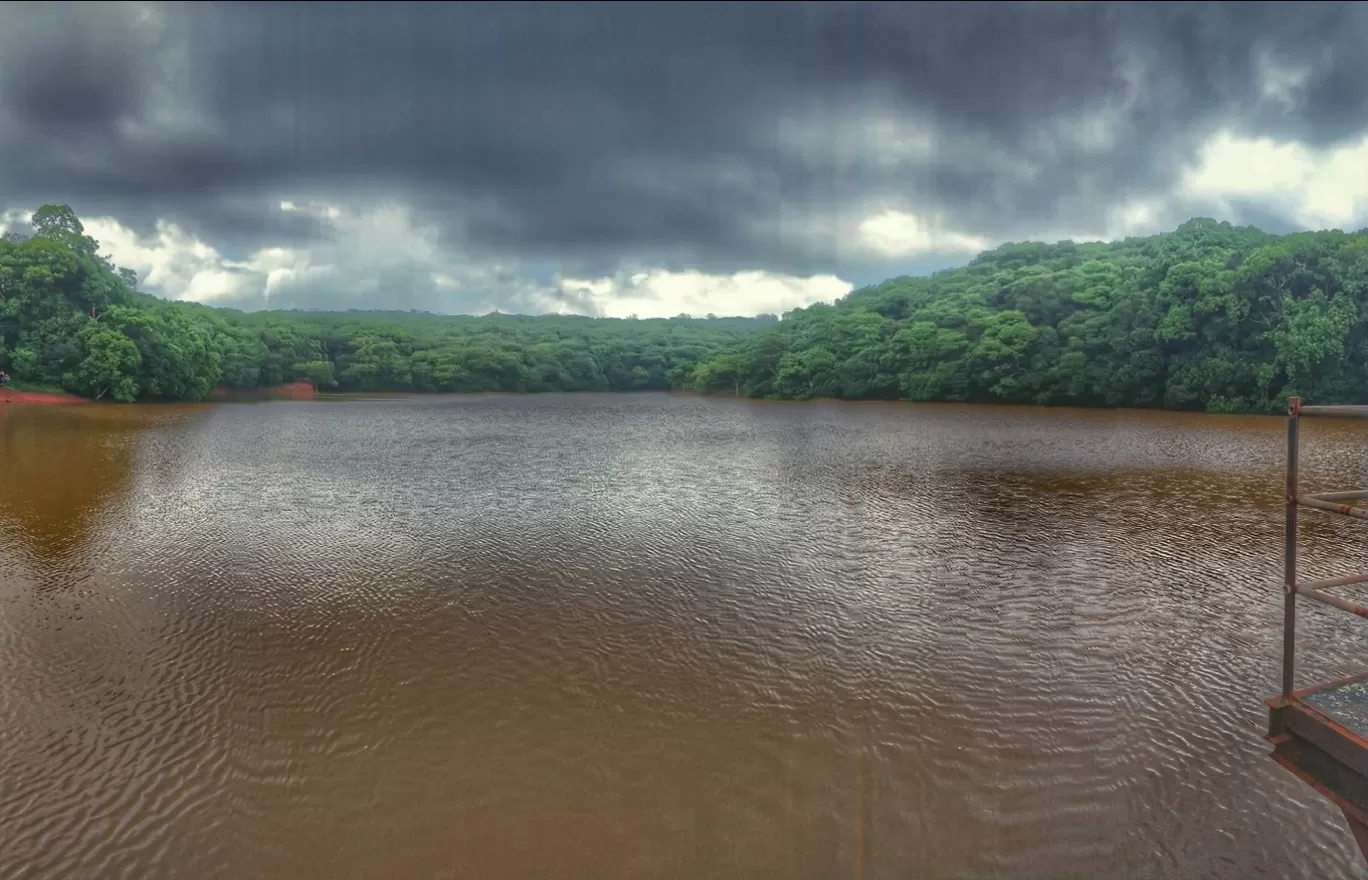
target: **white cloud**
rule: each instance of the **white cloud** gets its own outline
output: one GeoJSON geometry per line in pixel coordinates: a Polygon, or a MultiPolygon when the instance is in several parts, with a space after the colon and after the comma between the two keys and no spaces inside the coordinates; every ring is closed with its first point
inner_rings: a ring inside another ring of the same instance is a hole
{"type": "MultiPolygon", "coordinates": [[[[1215,135],[1202,146],[1194,163],[1184,171],[1174,189],[1165,195],[1139,197],[1110,206],[1100,229],[1062,231],[1043,240],[1106,241],[1165,232],[1198,213],[1242,224],[1240,202],[1259,205],[1300,228],[1354,230],[1368,226],[1368,137],[1333,149],[1315,150],[1295,142],[1281,142],[1268,138],[1240,138],[1227,131],[1215,135]]],[[[1269,98],[1283,101],[1298,82],[1295,72],[1281,70],[1281,79],[1266,89],[1284,89],[1269,98]]]]}
{"type": "Polygon", "coordinates": [[[1166,197],[1132,199],[1112,206],[1106,210],[1100,229],[1068,230],[1037,238],[1044,241],[1105,242],[1120,240],[1132,236],[1147,236],[1169,231],[1188,217],[1176,217],[1171,200],[1166,197]]]}
{"type": "MultiPolygon", "coordinates": [[[[335,205],[319,202],[304,204],[281,201],[280,211],[309,214],[327,222],[335,231],[335,239],[303,248],[277,246],[261,249],[240,260],[232,260],[170,221],[160,221],[153,236],[139,237],[112,218],[98,217],[83,221],[90,235],[100,241],[101,249],[115,264],[137,271],[142,286],[164,297],[251,308],[277,306],[304,287],[311,288],[311,305],[321,305],[317,288],[331,284],[339,296],[338,308],[388,307],[383,301],[359,302],[353,297],[378,288],[377,275],[398,268],[441,265],[444,257],[437,243],[437,230],[416,225],[408,208],[387,202],[368,211],[346,211],[335,205]]],[[[450,268],[442,277],[452,278],[450,268]]]]}
{"type": "Polygon", "coordinates": [[[1305,87],[1314,71],[1312,66],[1304,63],[1298,64],[1287,64],[1274,57],[1272,53],[1266,49],[1258,54],[1256,75],[1262,97],[1281,106],[1288,112],[1295,110],[1300,101],[1305,87]]]}
{"type": "MultiPolygon", "coordinates": [[[[446,248],[437,228],[423,224],[405,204],[384,201],[359,210],[321,202],[282,202],[279,210],[315,216],[333,237],[304,247],[272,246],[233,260],[170,221],[158,222],[152,235],[140,237],[110,217],[84,218],[87,229],[116,264],[137,271],[143,288],[166,297],[245,307],[421,308],[458,313],[481,313],[493,310],[651,316],[776,313],[845,295],[853,286],[832,274],[802,277],[754,271],[723,275],[655,270],[597,278],[554,277],[548,284],[525,276],[517,264],[473,260],[446,248]]],[[[1110,206],[1099,228],[1058,230],[1037,239],[1110,240],[1165,231],[1196,212],[1240,222],[1240,208],[1256,203],[1304,228],[1358,228],[1368,224],[1368,139],[1321,151],[1293,142],[1245,138],[1224,131],[1208,140],[1171,193],[1136,198],[1110,206]]],[[[942,216],[918,214],[895,201],[849,204],[836,219],[790,218],[790,234],[829,245],[833,241],[876,260],[894,261],[926,256],[971,255],[999,244],[994,239],[947,227],[942,216]]],[[[903,145],[897,161],[915,162],[925,147],[914,124],[870,126],[890,146],[903,145]]],[[[1280,100],[1296,92],[1296,72],[1268,73],[1270,98],[1280,100]]],[[[1105,128],[1104,114],[1076,119],[1082,137],[1092,127],[1105,128]]],[[[26,210],[0,214],[0,227],[22,225],[26,210]]]]}
{"type": "Polygon", "coordinates": [[[142,286],[154,289],[171,299],[189,299],[209,303],[239,299],[251,295],[263,280],[251,271],[228,262],[211,246],[191,236],[178,226],[166,221],[158,221],[154,235],[140,237],[113,218],[96,217],[82,220],[88,235],[100,242],[100,250],[118,266],[136,271],[142,286]]]}
{"type": "Polygon", "coordinates": [[[723,275],[710,275],[697,272],[669,272],[657,270],[617,278],[585,279],[557,278],[557,287],[567,295],[592,302],[601,315],[613,317],[669,317],[682,313],[698,316],[709,314],[732,315],[778,314],[818,302],[829,302],[850,292],[854,285],[831,275],[819,275],[805,278],[754,271],[723,275]]]}
{"type": "MultiPolygon", "coordinates": [[[[805,278],[755,271],[724,275],[654,270],[597,279],[556,278],[548,285],[520,276],[517,266],[494,262],[474,262],[444,251],[436,229],[418,224],[409,208],[389,202],[366,211],[348,211],[331,204],[281,202],[280,210],[312,214],[328,222],[334,239],[305,248],[267,247],[235,261],[170,221],[159,221],[152,235],[139,236],[110,216],[82,219],[87,231],[116,265],[136,271],[142,288],[164,297],[245,308],[297,307],[332,308],[421,308],[437,311],[480,314],[496,310],[541,313],[576,312],[612,316],[667,317],[682,313],[732,315],[775,313],[846,295],[853,285],[829,274],[805,278]]],[[[21,221],[28,212],[12,210],[0,220],[21,221]]]]}
{"type": "Polygon", "coordinates": [[[1115,206],[1108,213],[1106,235],[1106,240],[1119,239],[1134,235],[1147,235],[1163,231],[1163,214],[1164,206],[1161,201],[1150,199],[1138,199],[1115,206]]]}
{"type": "Polygon", "coordinates": [[[1280,142],[1267,138],[1247,139],[1223,132],[1205,143],[1197,163],[1182,177],[1180,194],[1210,201],[1229,211],[1229,200],[1236,197],[1260,202],[1285,214],[1296,224],[1307,228],[1358,228],[1368,223],[1368,137],[1348,145],[1317,151],[1295,142],[1280,142]]]}
{"type": "Polygon", "coordinates": [[[0,235],[12,228],[21,227],[25,226],[29,218],[33,212],[16,209],[10,209],[0,213],[0,235]]]}
{"type": "Polygon", "coordinates": [[[859,235],[863,244],[880,255],[888,258],[905,257],[934,253],[976,253],[991,246],[986,238],[943,229],[937,221],[897,210],[890,209],[866,218],[859,225],[859,235]]]}

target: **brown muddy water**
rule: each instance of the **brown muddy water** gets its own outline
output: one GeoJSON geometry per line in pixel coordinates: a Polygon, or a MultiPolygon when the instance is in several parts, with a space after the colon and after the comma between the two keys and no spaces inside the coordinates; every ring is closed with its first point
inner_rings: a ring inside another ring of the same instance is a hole
{"type": "MultiPolygon", "coordinates": [[[[11,878],[964,878],[1344,878],[1361,876],[1357,853],[1339,815],[1267,757],[1263,700],[1277,691],[1280,622],[1282,421],[1270,418],[907,405],[758,403],[658,395],[408,398],[173,407],[0,407],[0,877],[11,878]]],[[[1357,671],[1368,625],[1329,608],[1304,611],[1302,681],[1357,671]]],[[[1308,423],[1303,470],[1308,487],[1363,486],[1365,432],[1359,425],[1308,423]]],[[[1304,576],[1330,576],[1368,565],[1360,526],[1306,514],[1304,576]]]]}

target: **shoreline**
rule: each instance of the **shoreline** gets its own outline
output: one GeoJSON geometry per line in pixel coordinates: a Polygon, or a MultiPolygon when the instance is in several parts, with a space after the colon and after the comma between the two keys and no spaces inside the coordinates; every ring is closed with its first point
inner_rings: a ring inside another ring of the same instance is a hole
{"type": "Polygon", "coordinates": [[[93,402],[88,399],[65,393],[29,391],[18,389],[12,389],[7,386],[0,388],[0,405],[12,404],[19,405],[47,405],[70,404],[84,404],[93,402]]]}
{"type": "MultiPolygon", "coordinates": [[[[222,388],[217,388],[206,402],[221,402],[236,399],[282,399],[307,400],[316,397],[316,389],[308,382],[296,382],[274,387],[232,391],[222,388]]],[[[6,386],[0,388],[0,405],[57,405],[90,404],[100,402],[65,392],[33,391],[6,386]]]]}
{"type": "Polygon", "coordinates": [[[276,386],[236,389],[231,389],[225,386],[216,387],[206,400],[207,403],[267,400],[313,400],[317,395],[317,391],[313,385],[306,381],[297,381],[276,386]]]}
{"type": "MultiPolygon", "coordinates": [[[[752,398],[717,392],[701,392],[690,389],[646,389],[586,391],[518,391],[504,390],[469,392],[452,391],[438,392],[409,389],[390,389],[370,391],[321,391],[306,380],[278,385],[235,390],[219,385],[202,403],[258,402],[272,400],[304,401],[342,399],[357,395],[370,395],[414,397],[439,396],[525,396],[586,394],[635,395],[665,394],[675,396],[766,404],[868,404],[954,407],[968,409],[1057,410],[1091,414],[1112,413],[1143,413],[1159,415],[1197,415],[1239,418],[1283,418],[1282,412],[1215,413],[1206,411],[1162,408],[1090,406],[990,401],[954,401],[820,397],[802,400],[787,398],[752,398]]],[[[0,405],[61,405],[107,403],[62,392],[32,391],[0,386],[0,405]]],[[[157,405],[176,401],[138,401],[126,406],[157,405]]]]}

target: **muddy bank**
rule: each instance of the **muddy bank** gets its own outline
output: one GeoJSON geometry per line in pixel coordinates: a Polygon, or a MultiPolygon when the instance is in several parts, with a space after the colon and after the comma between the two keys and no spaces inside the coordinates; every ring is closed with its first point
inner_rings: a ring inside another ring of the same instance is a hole
{"type": "Polygon", "coordinates": [[[89,403],[89,400],[71,394],[28,391],[0,387],[0,405],[7,404],[41,405],[62,404],[89,403]]]}

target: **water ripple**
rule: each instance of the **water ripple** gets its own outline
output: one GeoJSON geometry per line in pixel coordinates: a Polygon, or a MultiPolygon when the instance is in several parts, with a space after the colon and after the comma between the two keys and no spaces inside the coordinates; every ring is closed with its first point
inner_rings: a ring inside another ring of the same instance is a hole
{"type": "MultiPolygon", "coordinates": [[[[552,396],[190,406],[16,411],[0,423],[0,454],[13,463],[0,496],[0,829],[0,877],[803,877],[872,876],[980,878],[1360,877],[1352,842],[1335,811],[1268,759],[1261,700],[1276,690],[1280,633],[1281,423],[1274,419],[935,406],[753,403],[655,395],[552,396]]],[[[1307,484],[1348,487],[1366,479],[1362,430],[1332,424],[1307,431],[1307,484]]],[[[1363,632],[1343,615],[1307,613],[1301,661],[1308,679],[1350,672],[1363,632]]],[[[1326,518],[1305,525],[1306,570],[1329,577],[1368,565],[1353,526],[1326,518]]]]}

